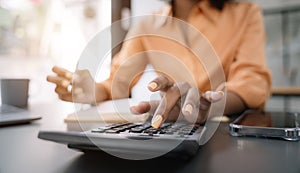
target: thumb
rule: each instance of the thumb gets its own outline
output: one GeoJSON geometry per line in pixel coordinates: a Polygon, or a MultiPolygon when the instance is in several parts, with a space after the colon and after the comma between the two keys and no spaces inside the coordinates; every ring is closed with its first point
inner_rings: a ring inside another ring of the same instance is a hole
{"type": "Polygon", "coordinates": [[[146,102],[141,102],[137,105],[136,106],[132,106],[130,107],[130,111],[134,114],[141,114],[149,112],[150,114],[154,114],[154,113],[156,109],[159,104],[159,101],[152,101],[148,102],[144,101],[146,102]]]}
{"type": "Polygon", "coordinates": [[[223,91],[208,91],[204,93],[203,96],[204,98],[211,102],[216,102],[222,99],[224,96],[225,95],[223,91]]]}

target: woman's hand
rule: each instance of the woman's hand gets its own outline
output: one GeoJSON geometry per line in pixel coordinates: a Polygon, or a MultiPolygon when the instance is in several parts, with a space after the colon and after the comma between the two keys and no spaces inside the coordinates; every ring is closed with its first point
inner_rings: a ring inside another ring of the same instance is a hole
{"type": "MultiPolygon", "coordinates": [[[[77,73],[73,73],[65,69],[58,67],[54,66],[52,70],[57,75],[55,76],[47,76],[47,81],[48,81],[55,84],[56,86],[55,91],[58,95],[61,100],[72,102],[91,104],[97,102],[101,101],[104,99],[101,97],[99,98],[97,93],[96,95],[96,91],[99,91],[99,85],[96,84],[94,80],[90,74],[88,70],[80,70],[75,72],[77,73]]],[[[102,95],[106,95],[104,93],[103,91],[102,95]]]]}
{"type": "Polygon", "coordinates": [[[206,120],[209,109],[212,102],[216,102],[222,99],[224,95],[224,91],[208,91],[203,94],[199,92],[197,88],[192,87],[186,82],[174,83],[167,78],[163,76],[159,76],[148,84],[148,89],[153,92],[157,91],[161,91],[163,95],[162,101],[141,102],[139,105],[131,107],[131,111],[134,113],[144,113],[149,112],[153,114],[151,125],[155,128],[159,128],[165,120],[175,121],[177,120],[181,112],[185,120],[186,120],[192,123],[201,123],[206,120]]]}

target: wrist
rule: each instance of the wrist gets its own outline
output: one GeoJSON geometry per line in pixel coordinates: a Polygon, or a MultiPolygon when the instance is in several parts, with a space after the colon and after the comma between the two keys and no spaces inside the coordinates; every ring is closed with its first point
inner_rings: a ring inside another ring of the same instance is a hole
{"type": "Polygon", "coordinates": [[[105,86],[101,83],[95,83],[95,97],[96,103],[98,103],[103,101],[108,100],[109,96],[107,91],[106,90],[105,86]]]}
{"type": "Polygon", "coordinates": [[[244,111],[244,110],[248,108],[247,107],[245,103],[241,97],[235,93],[231,91],[227,91],[226,102],[226,104],[224,112],[225,115],[230,115],[240,113],[244,111]]]}

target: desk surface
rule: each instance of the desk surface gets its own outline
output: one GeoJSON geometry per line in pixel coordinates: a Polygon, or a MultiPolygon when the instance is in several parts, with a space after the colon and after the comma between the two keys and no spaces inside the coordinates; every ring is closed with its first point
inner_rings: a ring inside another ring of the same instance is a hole
{"type": "Polygon", "coordinates": [[[245,173],[262,172],[266,173],[287,172],[291,173],[295,172],[300,173],[300,142],[290,142],[278,140],[255,138],[242,138],[229,136],[228,128],[228,124],[221,124],[213,138],[205,145],[201,147],[197,155],[189,161],[162,158],[142,161],[132,161],[119,159],[105,154],[87,155],[68,149],[63,145],[37,139],[38,130],[43,129],[65,129],[66,127],[63,121],[63,117],[68,113],[72,112],[72,105],[60,102],[51,104],[47,103],[31,105],[31,112],[44,116],[42,120],[32,124],[17,126],[0,128],[0,136],[1,140],[0,149],[0,173],[17,173],[21,172],[28,173],[73,173],[82,172],[86,173],[93,172],[120,172],[124,173],[129,172],[189,172],[187,173],[200,172],[210,173],[217,172],[241,172],[245,173]]]}

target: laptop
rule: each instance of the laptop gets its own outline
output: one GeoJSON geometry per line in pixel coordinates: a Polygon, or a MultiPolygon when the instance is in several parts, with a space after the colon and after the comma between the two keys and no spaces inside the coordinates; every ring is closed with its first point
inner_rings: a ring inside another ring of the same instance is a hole
{"type": "MultiPolygon", "coordinates": [[[[77,112],[78,125],[75,127],[81,127],[81,129],[67,129],[73,131],[63,131],[43,130],[39,131],[38,138],[49,141],[60,143],[65,145],[69,148],[89,153],[105,152],[118,157],[121,158],[133,160],[141,160],[153,158],[161,156],[173,157],[186,159],[195,155],[200,147],[202,145],[210,138],[210,134],[212,130],[209,126],[196,124],[191,124],[186,121],[166,122],[158,129],[154,129],[151,125],[152,116],[148,114],[140,115],[139,116],[147,118],[139,118],[144,121],[134,122],[130,118],[138,115],[128,115],[131,113],[126,112],[130,106],[125,100],[121,100],[119,101],[107,102],[101,103],[95,107],[93,107],[83,110],[77,112]],[[117,117],[115,113],[116,109],[121,118],[129,120],[120,122],[115,121],[117,117]],[[86,126],[86,122],[88,124],[93,120],[94,124],[89,127],[86,126]],[[110,124],[106,122],[110,120],[110,124]]],[[[67,126],[75,124],[75,117],[74,113],[67,116],[64,122],[67,122],[67,126]]],[[[205,123],[208,124],[209,120],[205,123]]]]}
{"type": "Polygon", "coordinates": [[[3,126],[7,126],[12,125],[29,123],[33,121],[41,119],[41,117],[39,116],[33,116],[28,110],[19,108],[11,105],[3,104],[1,105],[0,106],[0,127],[3,126]]]}

